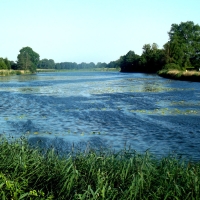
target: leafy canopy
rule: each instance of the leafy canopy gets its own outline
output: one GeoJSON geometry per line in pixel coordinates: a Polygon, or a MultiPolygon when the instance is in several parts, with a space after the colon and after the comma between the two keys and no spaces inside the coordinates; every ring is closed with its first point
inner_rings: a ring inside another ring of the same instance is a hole
{"type": "Polygon", "coordinates": [[[185,22],[181,22],[180,24],[172,24],[171,27],[170,31],[168,32],[170,41],[164,45],[166,59],[167,63],[173,63],[178,64],[183,70],[183,68],[192,66],[197,68],[200,67],[200,27],[197,23],[196,26],[193,21],[189,21],[185,22]]]}
{"type": "Polygon", "coordinates": [[[17,58],[18,58],[17,65],[18,63],[18,69],[24,70],[28,70],[32,72],[33,74],[36,70],[37,66],[40,59],[38,58],[40,58],[39,54],[33,51],[32,48],[28,47],[25,47],[20,50],[20,53],[17,58]]]}

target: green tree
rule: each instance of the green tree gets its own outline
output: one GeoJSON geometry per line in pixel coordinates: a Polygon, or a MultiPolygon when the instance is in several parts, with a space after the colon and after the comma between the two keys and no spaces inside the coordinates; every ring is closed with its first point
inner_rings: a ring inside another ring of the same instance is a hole
{"type": "Polygon", "coordinates": [[[175,68],[180,70],[185,68],[183,67],[187,64],[186,63],[184,64],[184,60],[185,60],[182,44],[183,43],[180,43],[176,40],[172,40],[174,41],[168,42],[164,45],[164,51],[166,64],[165,69],[167,65],[168,66],[172,66],[171,67],[175,66],[177,67],[175,68]],[[170,64],[176,64],[174,65],[168,65],[170,64]]]}
{"type": "Polygon", "coordinates": [[[121,72],[135,72],[140,71],[139,66],[139,62],[140,56],[136,54],[135,53],[134,51],[130,51],[125,55],[120,57],[120,59],[118,61],[119,65],[121,69],[121,72]]]}
{"type": "Polygon", "coordinates": [[[0,69],[7,69],[7,66],[3,58],[0,58],[0,69]]]}
{"type": "Polygon", "coordinates": [[[43,59],[39,61],[37,67],[41,69],[55,69],[55,64],[54,60],[50,59],[49,60],[47,59],[43,59]]]}
{"type": "MultiPolygon", "coordinates": [[[[167,48],[167,44],[165,47],[166,55],[169,51],[170,52],[167,56],[173,61],[171,62],[181,65],[180,67],[183,68],[193,66],[197,68],[200,67],[200,27],[197,23],[196,26],[193,21],[188,21],[186,22],[182,22],[179,24],[172,24],[169,33],[168,32],[170,41],[169,40],[168,47],[167,48]],[[178,52],[173,50],[174,48],[178,50],[178,52]],[[178,57],[178,61],[174,61],[177,59],[178,57]],[[179,55],[176,54],[181,54],[179,55]]],[[[169,61],[169,60],[170,59],[166,60],[169,61]]]]}
{"type": "Polygon", "coordinates": [[[17,58],[18,58],[17,65],[18,65],[18,69],[27,70],[31,71],[33,73],[35,72],[39,61],[39,54],[33,51],[32,48],[28,47],[25,47],[20,50],[20,53],[17,58]]]}
{"type": "Polygon", "coordinates": [[[140,59],[140,65],[143,72],[147,72],[154,73],[161,69],[162,69],[163,65],[165,65],[164,52],[162,49],[159,49],[157,44],[155,43],[151,44],[153,45],[147,44],[146,43],[143,47],[143,52],[140,59]]]}
{"type": "Polygon", "coordinates": [[[18,69],[18,66],[16,62],[12,61],[10,61],[11,69],[16,70],[18,69]]]}
{"type": "Polygon", "coordinates": [[[9,60],[6,58],[5,57],[4,62],[6,65],[8,70],[12,69],[11,68],[11,65],[9,60]]]}

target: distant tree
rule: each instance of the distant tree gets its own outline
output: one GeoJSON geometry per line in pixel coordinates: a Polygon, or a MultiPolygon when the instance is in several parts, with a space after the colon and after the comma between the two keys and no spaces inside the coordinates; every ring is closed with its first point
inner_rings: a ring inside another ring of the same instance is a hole
{"type": "Polygon", "coordinates": [[[49,59],[43,59],[39,61],[37,67],[37,68],[44,69],[55,69],[55,64],[54,60],[51,59],[47,60],[49,59]]]}
{"type": "Polygon", "coordinates": [[[95,64],[92,62],[91,61],[88,65],[88,68],[92,69],[95,68],[95,64]]]}
{"type": "Polygon", "coordinates": [[[18,69],[18,66],[16,62],[12,61],[10,61],[10,63],[11,69],[16,70],[18,69]]]}
{"type": "Polygon", "coordinates": [[[134,53],[136,52],[132,51],[129,51],[125,56],[121,56],[119,60],[118,61],[119,65],[121,69],[121,72],[136,72],[140,71],[140,66],[139,64],[140,56],[134,53]]]}
{"type": "Polygon", "coordinates": [[[107,68],[116,68],[116,69],[120,68],[119,62],[117,61],[111,61],[111,62],[107,64],[107,68]]]}
{"type": "Polygon", "coordinates": [[[158,45],[155,43],[151,44],[153,45],[147,44],[146,43],[143,47],[143,52],[140,59],[140,66],[143,72],[147,72],[154,73],[161,69],[162,69],[163,65],[164,67],[165,62],[164,55],[164,51],[162,49],[158,49],[158,45]]]}
{"type": "Polygon", "coordinates": [[[26,71],[30,69],[33,64],[31,61],[30,56],[27,52],[23,52],[18,55],[18,60],[17,65],[18,63],[18,69],[22,70],[26,70],[26,71]]]}
{"type": "Polygon", "coordinates": [[[18,69],[27,70],[31,71],[33,73],[35,72],[39,61],[39,54],[33,51],[32,48],[28,47],[25,47],[20,50],[20,53],[17,58],[18,58],[17,65],[18,65],[18,69]]]}
{"type": "Polygon", "coordinates": [[[107,63],[103,62],[105,63],[98,62],[96,66],[98,68],[107,68],[107,63]]]}
{"type": "Polygon", "coordinates": [[[56,68],[55,67],[55,63],[53,59],[49,59],[49,67],[52,69],[56,68]]]}
{"type": "Polygon", "coordinates": [[[0,69],[7,69],[7,67],[6,63],[5,63],[3,58],[0,58],[0,69]]]}
{"type": "Polygon", "coordinates": [[[9,60],[6,58],[5,57],[4,62],[6,65],[8,70],[12,69],[11,68],[11,65],[9,60]]]}

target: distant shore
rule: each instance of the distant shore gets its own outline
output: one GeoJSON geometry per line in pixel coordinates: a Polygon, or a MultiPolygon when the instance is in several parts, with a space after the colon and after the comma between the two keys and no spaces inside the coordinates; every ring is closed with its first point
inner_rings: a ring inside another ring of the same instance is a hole
{"type": "Polygon", "coordinates": [[[15,70],[9,69],[11,70],[3,69],[5,70],[0,70],[0,76],[4,76],[17,75],[21,75],[30,74],[32,73],[28,70],[15,70]]]}
{"type": "Polygon", "coordinates": [[[191,81],[196,82],[200,82],[200,72],[198,71],[189,71],[185,70],[187,71],[173,70],[159,70],[157,74],[162,77],[176,80],[191,81]]]}
{"type": "Polygon", "coordinates": [[[75,71],[79,72],[83,71],[84,72],[91,72],[98,71],[96,72],[101,71],[99,72],[106,71],[119,71],[119,69],[115,68],[88,68],[88,69],[86,68],[84,69],[37,69],[36,73],[37,71],[37,73],[50,72],[77,72],[75,71]]]}

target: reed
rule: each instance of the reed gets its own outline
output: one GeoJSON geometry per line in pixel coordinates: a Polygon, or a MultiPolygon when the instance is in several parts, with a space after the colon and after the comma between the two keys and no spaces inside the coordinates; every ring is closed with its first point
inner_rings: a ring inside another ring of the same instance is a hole
{"type": "Polygon", "coordinates": [[[30,74],[31,74],[30,71],[20,70],[0,70],[0,76],[4,76],[15,75],[30,74]]]}
{"type": "Polygon", "coordinates": [[[147,152],[144,154],[139,154],[129,149],[125,149],[117,153],[105,150],[98,151],[90,149],[84,152],[78,151],[74,155],[74,151],[62,157],[55,149],[41,149],[37,147],[30,146],[25,138],[13,141],[7,141],[9,140],[1,137],[0,144],[0,198],[3,199],[85,199],[128,199],[126,200],[140,199],[200,199],[200,162],[195,163],[183,160],[172,155],[158,160],[147,152]]]}
{"type": "Polygon", "coordinates": [[[174,70],[160,70],[159,72],[158,70],[158,75],[159,75],[166,78],[176,79],[180,80],[191,81],[200,82],[200,72],[198,71],[190,71],[184,70],[186,71],[174,70]]]}

